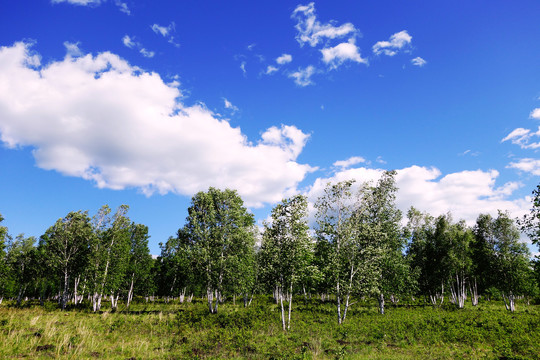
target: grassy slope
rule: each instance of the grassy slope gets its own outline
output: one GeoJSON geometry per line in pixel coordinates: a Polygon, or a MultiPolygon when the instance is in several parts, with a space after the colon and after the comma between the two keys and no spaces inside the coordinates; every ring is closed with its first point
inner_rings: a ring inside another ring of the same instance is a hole
{"type": "Polygon", "coordinates": [[[311,304],[304,304],[300,298],[295,299],[291,331],[285,334],[281,329],[278,309],[268,298],[258,298],[248,310],[238,305],[224,304],[217,315],[209,315],[204,303],[182,304],[134,304],[128,312],[94,314],[86,310],[73,309],[65,312],[34,306],[19,309],[4,305],[0,306],[0,358],[40,358],[91,359],[100,358],[123,359],[233,358],[288,359],[298,358],[333,359],[338,358],[397,359],[438,358],[444,359],[467,358],[538,358],[540,353],[540,307],[520,305],[516,313],[508,313],[500,303],[481,304],[478,308],[469,307],[459,311],[452,308],[412,307],[388,308],[385,316],[378,315],[374,304],[356,304],[341,327],[337,325],[334,305],[313,300],[311,304]]]}

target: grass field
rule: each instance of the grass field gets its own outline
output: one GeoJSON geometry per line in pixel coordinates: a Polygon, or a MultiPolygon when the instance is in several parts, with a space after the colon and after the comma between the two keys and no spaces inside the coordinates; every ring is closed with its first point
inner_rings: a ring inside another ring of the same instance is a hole
{"type": "Polygon", "coordinates": [[[71,309],[62,313],[52,302],[43,307],[30,303],[18,309],[5,301],[0,307],[0,359],[53,359],[219,359],[223,358],[282,359],[453,359],[466,358],[532,359],[540,357],[540,308],[536,305],[519,304],[516,313],[508,313],[499,302],[483,303],[474,308],[469,305],[464,309],[456,310],[451,307],[412,306],[389,307],[384,317],[378,314],[374,303],[355,304],[343,325],[338,327],[334,304],[313,299],[306,303],[300,298],[294,300],[291,331],[287,332],[281,330],[279,310],[270,298],[260,297],[248,308],[227,303],[221,306],[218,315],[209,315],[205,303],[200,300],[193,303],[134,303],[128,312],[120,306],[120,311],[95,314],[86,309],[71,309]]]}

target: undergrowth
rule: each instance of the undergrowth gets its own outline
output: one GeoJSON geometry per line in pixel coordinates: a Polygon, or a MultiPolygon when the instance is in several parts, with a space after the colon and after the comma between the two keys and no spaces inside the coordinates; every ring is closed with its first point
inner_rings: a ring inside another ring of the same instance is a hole
{"type": "Polygon", "coordinates": [[[540,316],[538,305],[520,305],[517,312],[508,313],[500,302],[482,303],[477,307],[468,306],[460,311],[451,307],[409,306],[389,307],[385,315],[379,315],[373,302],[358,302],[350,311],[343,325],[338,326],[334,303],[312,299],[307,302],[298,297],[293,308],[291,330],[285,333],[281,328],[279,308],[267,297],[258,297],[249,308],[227,303],[220,306],[218,314],[210,315],[204,302],[200,300],[192,303],[133,303],[129,310],[121,308],[115,312],[106,311],[96,314],[83,307],[61,312],[52,302],[41,306],[31,303],[19,308],[5,302],[0,308],[0,358],[13,359],[19,358],[46,359],[50,358],[73,359],[226,359],[405,359],[428,358],[448,359],[467,358],[528,359],[540,358],[540,316]]]}

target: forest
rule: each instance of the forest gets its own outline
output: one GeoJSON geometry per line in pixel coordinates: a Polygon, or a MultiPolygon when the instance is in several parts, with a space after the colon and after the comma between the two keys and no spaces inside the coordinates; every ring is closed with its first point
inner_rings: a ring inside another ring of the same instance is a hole
{"type": "MultiPolygon", "coordinates": [[[[48,311],[85,314],[87,321],[109,321],[103,316],[151,312],[164,324],[173,323],[185,330],[159,330],[175,334],[176,347],[181,347],[206,328],[233,329],[235,334],[253,330],[247,340],[219,339],[222,351],[210,346],[205,350],[193,344],[177,353],[187,357],[339,358],[361,354],[361,349],[374,348],[391,340],[383,334],[394,326],[392,342],[397,349],[406,341],[408,351],[398,355],[412,358],[434,346],[463,341],[450,336],[451,324],[461,323],[466,328],[482,327],[470,320],[487,322],[497,318],[500,334],[518,341],[499,348],[500,335],[480,353],[440,352],[439,357],[467,356],[531,357],[539,342],[525,334],[538,333],[537,307],[540,294],[540,264],[522,240],[524,234],[537,246],[540,239],[540,185],[533,192],[530,213],[516,220],[502,209],[495,216],[480,213],[473,227],[460,220],[455,221],[450,213],[434,216],[411,207],[404,216],[395,204],[397,190],[394,171],[388,171],[375,183],[356,184],[353,180],[328,185],[311,210],[305,196],[296,195],[277,203],[261,230],[236,191],[211,188],[193,196],[186,220],[175,235],[160,243],[161,253],[156,259],[151,256],[148,245],[148,226],[130,221],[126,204],[114,210],[105,205],[93,217],[84,211],[74,211],[57,220],[38,239],[21,234],[13,237],[5,226],[0,226],[0,333],[17,334],[15,313],[22,318],[35,310],[41,315],[30,315],[34,324],[48,311]],[[323,337],[313,344],[312,335],[297,335],[324,325],[338,345],[327,345],[323,337]],[[266,343],[271,336],[277,336],[275,347],[262,352],[251,341],[266,343]],[[252,328],[256,322],[268,331],[271,322],[272,334],[255,333],[252,328]],[[427,339],[414,333],[427,327],[435,329],[427,339]],[[380,326],[379,330],[359,330],[359,324],[380,326]],[[439,331],[450,338],[433,340],[432,336],[439,331]],[[352,340],[369,334],[374,340],[352,340]],[[508,330],[513,321],[523,328],[508,330]],[[282,350],[285,341],[297,345],[282,350]],[[526,310],[521,316],[517,304],[526,310]]],[[[75,356],[71,342],[61,342],[44,350],[57,351],[56,355],[75,356]]],[[[100,356],[112,357],[133,354],[123,348],[120,353],[96,352],[100,356]]],[[[472,348],[487,340],[481,336],[477,340],[469,334],[472,348]]],[[[143,358],[169,357],[173,353],[147,354],[143,358]]],[[[136,326],[121,319],[124,332],[136,326]]],[[[378,350],[378,355],[384,358],[390,353],[378,350]]],[[[206,338],[198,343],[216,343],[206,338]]],[[[6,358],[14,353],[0,351],[6,358]]],[[[33,334],[41,339],[42,329],[33,334]]]]}

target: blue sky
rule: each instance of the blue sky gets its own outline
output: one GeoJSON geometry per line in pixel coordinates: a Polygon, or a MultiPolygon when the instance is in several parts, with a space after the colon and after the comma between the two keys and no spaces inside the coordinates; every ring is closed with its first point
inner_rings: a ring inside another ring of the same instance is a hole
{"type": "Polygon", "coordinates": [[[398,169],[398,206],[404,210],[413,205],[436,216],[448,211],[472,224],[479,213],[507,210],[516,217],[527,212],[540,172],[540,34],[538,1],[458,1],[452,2],[380,1],[299,2],[295,1],[187,1],[74,0],[4,1],[0,1],[0,210],[11,233],[39,236],[59,218],[74,210],[88,210],[92,216],[101,205],[129,204],[131,220],[149,225],[151,252],[158,255],[159,245],[183,225],[192,194],[210,186],[236,188],[259,221],[266,218],[274,202],[296,193],[305,193],[313,204],[327,182],[355,178],[358,182],[375,180],[384,169],[398,169]]]}

